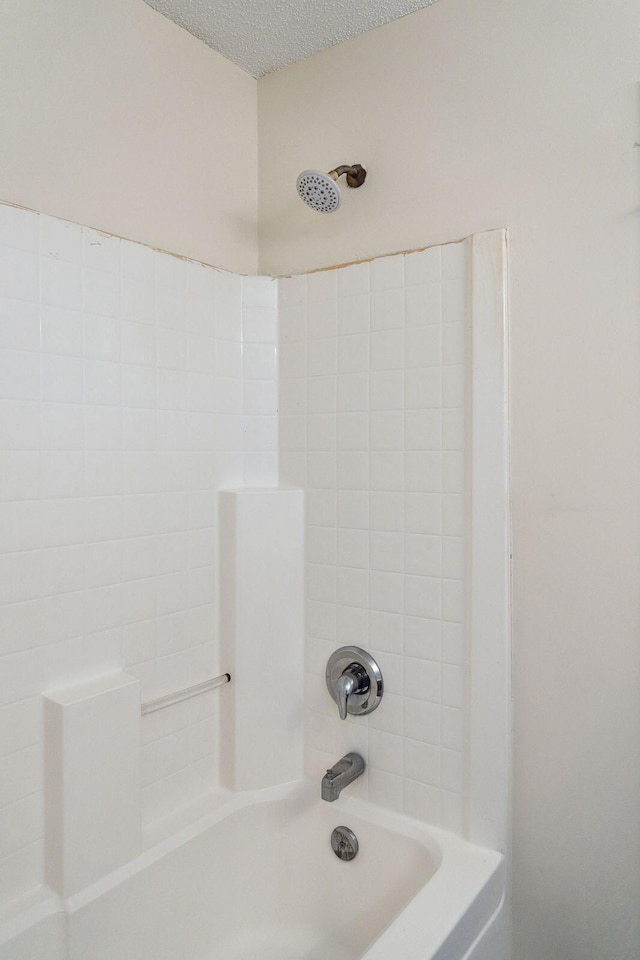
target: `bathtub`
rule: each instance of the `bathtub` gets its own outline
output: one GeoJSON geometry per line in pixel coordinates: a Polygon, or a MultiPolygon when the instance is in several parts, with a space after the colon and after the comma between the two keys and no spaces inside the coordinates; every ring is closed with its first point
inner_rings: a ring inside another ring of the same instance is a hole
{"type": "Polygon", "coordinates": [[[463,960],[500,907],[505,883],[502,855],[470,844],[450,834],[371,806],[344,793],[336,803],[321,802],[317,785],[302,783],[228,796],[206,817],[145,852],[142,856],[65,902],[43,893],[0,931],[0,960],[359,960],[463,960]],[[360,844],[356,858],[348,862],[338,859],[330,847],[330,834],[338,824],[353,829],[360,844]]]}

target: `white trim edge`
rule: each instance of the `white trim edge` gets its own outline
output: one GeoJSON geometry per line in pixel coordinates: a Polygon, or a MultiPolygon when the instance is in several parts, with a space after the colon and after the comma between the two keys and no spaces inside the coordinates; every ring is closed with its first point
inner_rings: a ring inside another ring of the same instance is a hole
{"type": "Polygon", "coordinates": [[[508,388],[508,270],[506,230],[499,229],[475,235],[471,238],[471,324],[468,405],[469,423],[467,489],[469,544],[467,551],[468,571],[467,651],[470,660],[468,695],[467,837],[474,842],[506,853],[509,834],[510,753],[510,530],[508,388]]]}

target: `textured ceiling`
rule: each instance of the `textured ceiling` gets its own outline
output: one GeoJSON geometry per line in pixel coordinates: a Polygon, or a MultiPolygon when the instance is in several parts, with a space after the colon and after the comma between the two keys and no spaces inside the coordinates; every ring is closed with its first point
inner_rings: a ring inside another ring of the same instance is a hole
{"type": "Polygon", "coordinates": [[[335,0],[145,0],[148,4],[203,41],[255,77],[259,77],[388,22],[430,5],[437,0],[363,0],[358,4],[335,0]]]}

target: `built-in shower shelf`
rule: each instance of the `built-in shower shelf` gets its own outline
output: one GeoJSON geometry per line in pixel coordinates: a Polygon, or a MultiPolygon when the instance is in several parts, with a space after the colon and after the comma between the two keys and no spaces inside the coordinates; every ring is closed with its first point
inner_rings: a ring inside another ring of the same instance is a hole
{"type": "Polygon", "coordinates": [[[218,676],[207,680],[200,683],[153,700],[141,704],[141,715],[144,716],[207,692],[221,686],[225,685],[231,681],[231,676],[228,672],[218,676]]]}

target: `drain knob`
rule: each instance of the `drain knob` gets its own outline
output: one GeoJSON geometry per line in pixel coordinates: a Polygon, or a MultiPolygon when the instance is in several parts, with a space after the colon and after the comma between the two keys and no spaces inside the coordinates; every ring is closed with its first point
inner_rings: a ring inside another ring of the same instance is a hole
{"type": "Polygon", "coordinates": [[[331,835],[331,845],[334,852],[341,860],[348,861],[352,860],[356,856],[359,846],[358,841],[356,836],[350,828],[341,825],[335,828],[331,835]]]}

